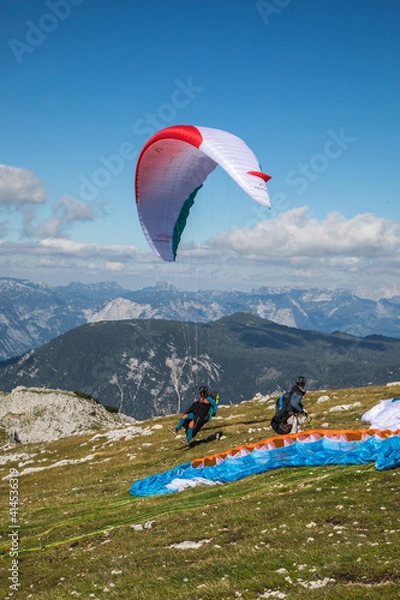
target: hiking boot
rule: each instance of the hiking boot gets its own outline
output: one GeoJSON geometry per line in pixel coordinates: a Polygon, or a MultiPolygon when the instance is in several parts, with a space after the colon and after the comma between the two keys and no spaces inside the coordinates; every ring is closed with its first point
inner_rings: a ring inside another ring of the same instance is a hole
{"type": "Polygon", "coordinates": [[[183,445],[186,446],[190,446],[190,442],[186,439],[181,439],[183,440],[180,440],[183,445]]]}
{"type": "Polygon", "coordinates": [[[178,432],[177,431],[176,429],[171,427],[167,427],[168,431],[169,431],[176,436],[178,432]]]}

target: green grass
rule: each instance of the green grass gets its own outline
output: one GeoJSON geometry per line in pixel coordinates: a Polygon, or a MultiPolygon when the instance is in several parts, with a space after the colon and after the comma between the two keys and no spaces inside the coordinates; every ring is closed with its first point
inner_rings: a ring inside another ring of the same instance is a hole
{"type": "MultiPolygon", "coordinates": [[[[107,444],[105,437],[91,441],[92,435],[70,438],[47,444],[18,445],[3,454],[23,452],[33,454],[32,463],[22,466],[12,460],[0,469],[0,496],[8,499],[10,482],[2,479],[14,467],[20,469],[44,466],[66,459],[78,459],[97,454],[93,460],[20,475],[18,483],[19,516],[18,565],[19,590],[12,597],[20,599],[60,600],[65,598],[151,600],[213,600],[273,598],[304,599],[398,599],[400,583],[400,470],[378,472],[373,465],[280,469],[221,486],[190,489],[181,493],[149,498],[134,498],[128,494],[133,481],[172,468],[181,463],[239,445],[264,439],[273,434],[268,425],[273,413],[272,404],[255,401],[220,409],[219,418],[208,424],[197,437],[203,440],[209,433],[222,429],[226,437],[218,442],[183,449],[165,427],[176,424],[176,416],[142,423],[143,427],[154,426],[152,435],[107,444]],[[188,541],[203,543],[196,548],[174,547],[188,541]]],[[[361,415],[379,401],[400,393],[396,388],[368,388],[308,393],[307,406],[313,415],[313,429],[327,423],[330,428],[362,429],[361,415]],[[330,413],[328,409],[342,404],[350,405],[359,404],[344,411],[330,413]],[[329,401],[317,404],[317,399],[324,394],[329,395],[329,401]]],[[[6,508],[1,514],[1,590],[5,599],[10,590],[7,572],[11,565],[10,546],[10,517],[6,508]]]]}

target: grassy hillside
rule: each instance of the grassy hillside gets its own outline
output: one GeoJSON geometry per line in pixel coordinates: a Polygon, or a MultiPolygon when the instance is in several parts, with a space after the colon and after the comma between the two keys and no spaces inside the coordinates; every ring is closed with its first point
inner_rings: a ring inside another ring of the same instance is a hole
{"type": "MultiPolygon", "coordinates": [[[[400,582],[400,470],[378,472],[373,465],[281,469],[222,486],[202,486],[171,495],[137,499],[128,494],[133,481],[202,456],[272,436],[269,422],[273,412],[273,400],[259,399],[220,409],[218,416],[197,435],[203,441],[209,433],[222,429],[225,435],[221,441],[185,448],[167,430],[168,425],[176,425],[177,417],[163,417],[139,424],[142,430],[129,439],[112,434],[92,434],[46,443],[17,445],[3,452],[0,474],[0,496],[18,501],[18,512],[1,511],[1,589],[5,598],[59,600],[68,598],[150,600],[203,600],[280,598],[295,599],[398,599],[400,582]],[[8,578],[13,575],[19,587],[11,597],[8,578]],[[4,479],[15,467],[20,477],[4,479]],[[17,494],[10,494],[14,481],[17,494]]],[[[312,427],[362,429],[361,415],[382,399],[400,395],[400,386],[351,389],[308,393],[306,405],[313,416],[312,427]]]]}

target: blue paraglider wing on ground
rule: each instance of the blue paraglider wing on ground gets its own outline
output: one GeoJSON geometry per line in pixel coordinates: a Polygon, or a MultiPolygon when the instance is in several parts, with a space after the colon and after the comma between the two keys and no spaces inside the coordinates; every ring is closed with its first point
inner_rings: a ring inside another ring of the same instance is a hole
{"type": "Polygon", "coordinates": [[[257,443],[238,447],[222,453],[185,463],[163,473],[152,475],[136,482],[131,486],[130,493],[134,496],[150,496],[178,492],[190,487],[207,484],[212,485],[231,482],[274,469],[286,467],[365,464],[375,462],[377,470],[392,469],[400,466],[400,431],[381,430],[311,430],[306,432],[273,437],[257,443]]]}

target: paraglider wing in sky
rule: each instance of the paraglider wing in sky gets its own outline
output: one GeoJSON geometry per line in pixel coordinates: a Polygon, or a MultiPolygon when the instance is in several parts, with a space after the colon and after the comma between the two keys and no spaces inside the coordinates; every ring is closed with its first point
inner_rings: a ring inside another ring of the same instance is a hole
{"type": "Polygon", "coordinates": [[[179,243],[191,207],[198,191],[211,172],[219,165],[232,177],[247,194],[257,202],[270,208],[270,203],[266,183],[271,177],[261,171],[256,157],[244,141],[230,133],[216,129],[183,125],[166,128],[153,135],[144,146],[139,157],[136,170],[135,187],[137,207],[140,222],[146,238],[150,246],[159,257],[166,261],[174,261],[179,243]]]}

